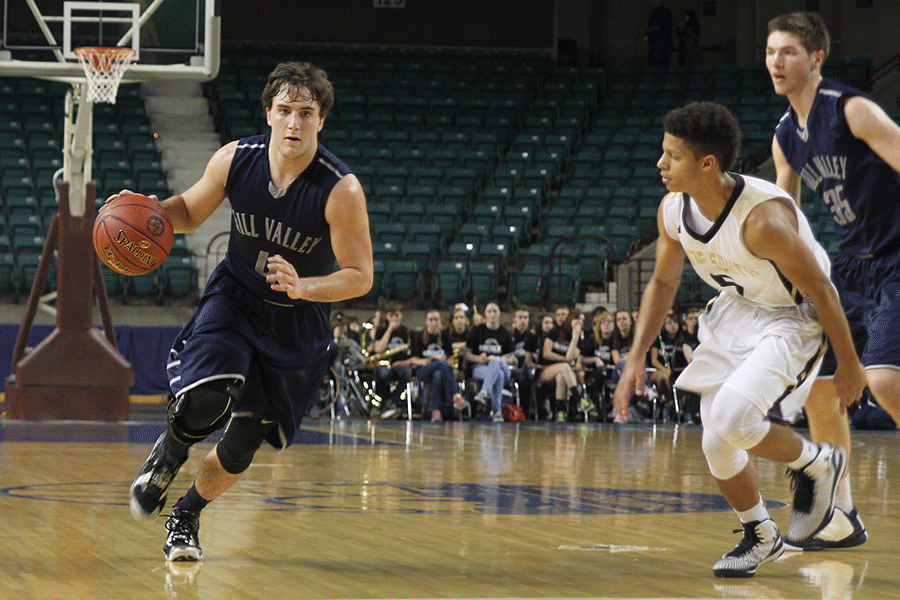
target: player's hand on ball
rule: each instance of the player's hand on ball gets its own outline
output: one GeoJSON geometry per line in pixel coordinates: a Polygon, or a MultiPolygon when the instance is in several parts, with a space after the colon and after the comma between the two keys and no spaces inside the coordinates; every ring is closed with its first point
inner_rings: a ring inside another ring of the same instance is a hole
{"type": "MultiPolygon", "coordinates": [[[[132,190],[124,189],[119,192],[111,195],[106,199],[105,204],[107,204],[122,195],[136,194],[132,190]]],[[[151,194],[146,196],[154,200],[159,201],[158,196],[154,194],[151,194]]]]}
{"type": "Polygon", "coordinates": [[[292,299],[300,299],[306,290],[306,286],[298,275],[294,267],[280,255],[274,255],[267,258],[267,267],[268,271],[266,278],[272,290],[284,292],[292,299]]]}

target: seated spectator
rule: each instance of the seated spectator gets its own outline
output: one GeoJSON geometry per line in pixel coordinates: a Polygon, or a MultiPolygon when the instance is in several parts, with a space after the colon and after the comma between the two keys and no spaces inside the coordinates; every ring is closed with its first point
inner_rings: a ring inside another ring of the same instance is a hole
{"type": "Polygon", "coordinates": [[[539,339],[530,327],[530,312],[526,309],[517,309],[514,314],[513,326],[511,331],[517,363],[512,372],[514,379],[518,382],[523,406],[531,406],[533,399],[532,387],[536,378],[536,356],[538,351],[539,339]]]}
{"type": "Polygon", "coordinates": [[[466,304],[457,304],[454,308],[450,315],[448,327],[442,332],[446,342],[452,349],[449,361],[456,375],[457,381],[462,381],[465,370],[465,349],[469,334],[471,330],[471,323],[468,317],[466,304]]]}
{"type": "Polygon", "coordinates": [[[380,419],[398,418],[402,414],[401,405],[401,397],[411,376],[412,368],[410,347],[411,343],[411,333],[402,323],[403,314],[398,303],[389,301],[384,310],[384,326],[376,330],[371,347],[370,356],[382,356],[384,360],[389,361],[389,365],[378,365],[375,372],[375,383],[376,393],[382,400],[380,419]]]}
{"type": "Polygon", "coordinates": [[[470,333],[465,350],[466,361],[472,365],[472,377],[482,380],[482,386],[475,396],[475,401],[482,406],[490,402],[490,419],[495,422],[503,422],[502,405],[503,386],[511,376],[510,367],[516,364],[512,337],[507,329],[500,324],[501,312],[497,303],[491,302],[485,306],[484,321],[479,325],[474,327],[470,333]]]}
{"type": "Polygon", "coordinates": [[[543,347],[541,355],[542,369],[539,379],[541,383],[555,383],[555,393],[554,418],[556,422],[566,422],[570,414],[574,414],[577,410],[587,410],[576,373],[580,360],[579,344],[581,343],[583,332],[583,316],[579,310],[575,309],[568,312],[561,326],[552,329],[542,342],[543,347]]]}
{"type": "Polygon", "coordinates": [[[540,328],[537,334],[541,342],[543,339],[556,325],[553,315],[548,314],[544,314],[541,318],[539,322],[540,324],[540,328]]]}
{"type": "Polygon", "coordinates": [[[632,313],[626,310],[618,310],[615,316],[615,329],[613,333],[613,342],[611,352],[612,361],[615,368],[613,379],[616,383],[623,368],[625,359],[629,352],[633,341],[634,331],[634,324],[632,313]]]}
{"type": "Polygon", "coordinates": [[[443,421],[442,406],[452,403],[457,410],[465,408],[468,404],[459,392],[459,388],[452,367],[447,359],[453,352],[443,333],[439,310],[433,309],[426,312],[425,328],[413,335],[411,364],[415,367],[415,377],[421,382],[427,385],[428,392],[423,405],[423,418],[430,417],[432,422],[443,421]]]}
{"type": "MultiPolygon", "coordinates": [[[[692,306],[685,314],[682,326],[682,335],[684,342],[688,344],[692,352],[699,344],[699,340],[697,336],[699,313],[700,315],[700,309],[692,306]]],[[[687,356],[689,362],[690,360],[691,356],[687,356]]]]}
{"type": "Polygon", "coordinates": [[[560,328],[563,324],[570,311],[570,307],[564,304],[560,304],[556,306],[554,313],[555,326],[560,328]]]}
{"type": "MultiPolygon", "coordinates": [[[[612,376],[612,381],[617,383],[625,365],[625,359],[631,350],[634,334],[634,316],[638,311],[630,312],[626,310],[618,310],[615,316],[616,325],[613,335],[613,342],[611,354],[614,365],[612,376]]],[[[637,422],[645,421],[646,415],[640,413],[633,397],[629,408],[630,420],[637,422]]],[[[623,422],[619,416],[615,415],[614,422],[623,422]]]]}
{"type": "Polygon", "coordinates": [[[353,316],[351,316],[346,319],[347,329],[347,336],[358,344],[360,344],[362,340],[361,335],[361,327],[358,318],[353,316]]]}
{"type": "Polygon", "coordinates": [[[650,366],[656,369],[650,375],[650,382],[654,384],[659,395],[663,401],[664,408],[673,409],[674,405],[674,396],[673,387],[678,376],[688,364],[687,356],[691,356],[691,348],[683,340],[682,329],[676,313],[670,312],[665,319],[663,328],[652,345],[650,351],[650,366]]]}
{"type": "Polygon", "coordinates": [[[584,380],[588,390],[588,395],[603,414],[612,408],[606,397],[606,384],[611,374],[613,363],[611,354],[614,328],[613,315],[606,311],[594,314],[593,329],[590,335],[586,335],[581,346],[581,364],[585,369],[584,380]]]}

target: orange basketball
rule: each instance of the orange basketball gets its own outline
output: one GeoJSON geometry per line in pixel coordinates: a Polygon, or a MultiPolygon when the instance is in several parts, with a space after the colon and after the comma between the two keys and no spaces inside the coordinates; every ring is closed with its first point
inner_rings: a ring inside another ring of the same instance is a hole
{"type": "Polygon", "coordinates": [[[95,250],[103,262],[113,270],[126,276],[135,276],[151,272],[164,262],[172,248],[174,233],[171,221],[158,202],[146,196],[138,194],[123,194],[101,207],[96,218],[93,230],[93,241],[95,250]]]}

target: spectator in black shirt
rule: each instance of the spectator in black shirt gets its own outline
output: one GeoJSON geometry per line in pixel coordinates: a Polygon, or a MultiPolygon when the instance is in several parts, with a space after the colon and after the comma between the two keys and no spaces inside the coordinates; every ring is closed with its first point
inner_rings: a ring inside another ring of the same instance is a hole
{"type": "Polygon", "coordinates": [[[439,311],[435,309],[427,311],[425,329],[413,335],[411,363],[415,366],[415,376],[421,383],[429,384],[429,392],[423,404],[423,418],[430,418],[432,422],[443,421],[442,407],[452,402],[456,409],[465,408],[467,403],[459,392],[459,388],[452,368],[447,359],[453,352],[446,336],[442,336],[442,325],[439,311]]]}
{"type": "Polygon", "coordinates": [[[574,369],[579,369],[580,359],[580,345],[583,334],[583,314],[575,308],[566,315],[561,326],[555,328],[544,338],[541,359],[543,366],[540,377],[540,382],[545,383],[555,382],[555,422],[565,422],[576,409],[583,410],[589,408],[581,405],[583,399],[578,379],[574,369]]]}
{"type": "Polygon", "coordinates": [[[590,335],[586,335],[581,346],[581,363],[585,369],[584,379],[589,391],[589,396],[598,401],[604,397],[606,382],[610,376],[613,365],[612,354],[613,333],[615,328],[613,315],[606,311],[603,311],[594,315],[593,329],[590,335]]]}
{"type": "Polygon", "coordinates": [[[532,390],[536,376],[537,355],[539,346],[539,339],[530,326],[530,312],[525,309],[519,309],[514,312],[513,326],[511,331],[514,347],[514,352],[518,362],[512,372],[512,376],[518,383],[523,406],[527,407],[531,405],[533,398],[532,390]]]}
{"type": "Polygon", "coordinates": [[[500,311],[498,303],[492,302],[486,305],[484,312],[484,322],[473,328],[468,338],[465,353],[466,360],[473,365],[472,376],[483,381],[482,386],[475,398],[476,402],[483,405],[490,399],[490,416],[493,422],[503,422],[502,399],[503,386],[511,376],[510,367],[517,364],[512,338],[508,330],[500,324],[500,311]]]}
{"type": "Polygon", "coordinates": [[[390,361],[390,366],[378,365],[375,375],[376,392],[382,399],[381,419],[397,418],[402,414],[400,398],[411,376],[412,368],[410,347],[411,343],[411,334],[408,328],[402,324],[403,315],[399,303],[389,302],[384,309],[384,319],[386,325],[376,330],[371,348],[374,355],[390,354],[384,357],[390,361]]]}

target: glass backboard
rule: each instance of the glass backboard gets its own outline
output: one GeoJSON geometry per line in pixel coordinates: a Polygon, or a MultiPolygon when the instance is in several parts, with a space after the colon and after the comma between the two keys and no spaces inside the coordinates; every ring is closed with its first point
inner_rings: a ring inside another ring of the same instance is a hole
{"type": "Polygon", "coordinates": [[[74,48],[82,46],[124,46],[133,48],[137,53],[137,60],[129,66],[122,82],[137,82],[158,79],[210,80],[219,72],[220,20],[215,14],[215,0],[158,0],[134,2],[109,1],[21,0],[2,0],[3,8],[0,36],[0,76],[34,77],[73,82],[84,79],[84,74],[73,53],[74,48]]]}

